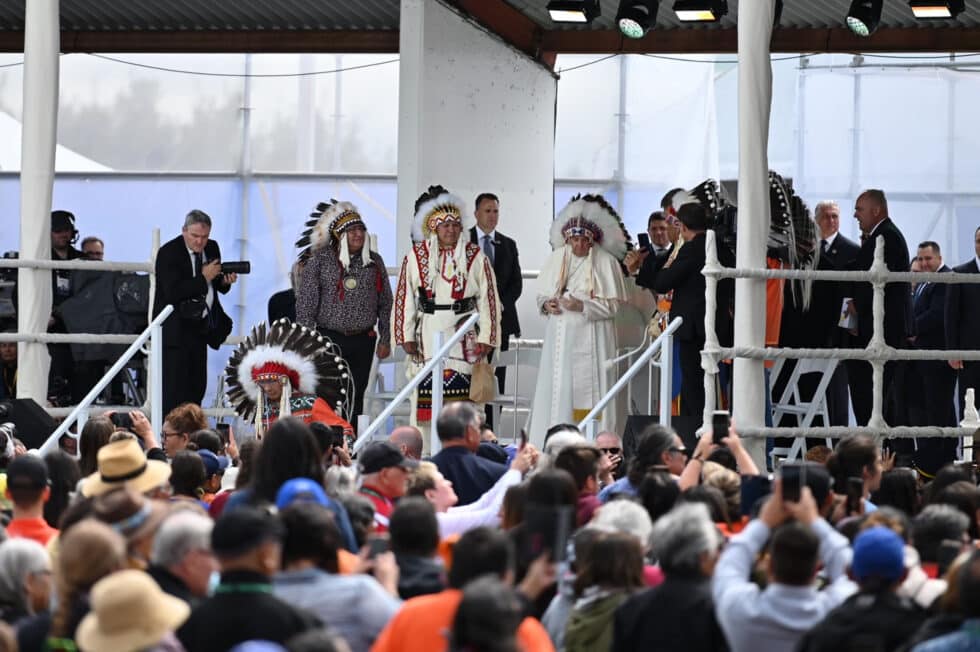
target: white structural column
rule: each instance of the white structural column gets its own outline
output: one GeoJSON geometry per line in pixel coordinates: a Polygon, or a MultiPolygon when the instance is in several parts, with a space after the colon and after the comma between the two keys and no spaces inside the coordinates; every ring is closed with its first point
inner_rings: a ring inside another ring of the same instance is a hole
{"type": "MultiPolygon", "coordinates": [[[[59,85],[59,55],[60,45],[59,0],[32,0],[26,3],[23,90],[23,123],[21,173],[20,257],[28,259],[50,259],[50,216],[54,175],[59,85]]],[[[46,332],[52,304],[52,271],[20,268],[18,278],[18,331],[22,333],[46,332]]],[[[47,395],[48,372],[50,361],[46,345],[38,343],[19,343],[18,398],[32,398],[43,405],[47,395]]]]}
{"type": "MultiPolygon", "coordinates": [[[[410,247],[410,232],[414,201],[429,185],[441,184],[470,204],[481,191],[499,195],[501,211],[499,231],[518,240],[522,267],[537,270],[550,251],[546,238],[553,215],[554,138],[557,80],[550,71],[437,0],[401,0],[399,97],[397,253],[397,265],[410,247]]],[[[525,295],[534,290],[525,287],[525,295]]]]}
{"type": "MultiPolygon", "coordinates": [[[[738,115],[739,147],[737,268],[764,268],[770,217],[767,154],[772,79],[769,45],[774,14],[774,0],[756,0],[739,4],[738,28],[738,115]]],[[[766,281],[762,279],[736,279],[734,340],[736,347],[763,347],[765,340],[766,314],[766,281]]],[[[733,390],[733,415],[738,425],[744,427],[764,426],[764,361],[737,357],[734,363],[733,390]]],[[[758,462],[764,458],[764,440],[753,440],[749,451],[758,462]]]]}

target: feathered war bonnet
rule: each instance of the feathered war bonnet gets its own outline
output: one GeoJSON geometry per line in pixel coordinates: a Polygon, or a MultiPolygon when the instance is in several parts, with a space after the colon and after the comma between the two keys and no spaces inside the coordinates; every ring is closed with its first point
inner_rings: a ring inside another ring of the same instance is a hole
{"type": "MultiPolygon", "coordinates": [[[[333,247],[338,253],[338,257],[344,270],[348,268],[350,260],[347,238],[343,237],[347,230],[354,226],[360,226],[366,230],[366,226],[356,207],[351,202],[332,200],[328,202],[320,202],[305,225],[305,229],[300,238],[296,243],[296,248],[303,248],[299,255],[299,259],[302,263],[318,251],[327,246],[333,247]]],[[[362,256],[365,266],[371,262],[370,254],[362,256]]],[[[370,252],[370,240],[364,243],[370,252]]]]}
{"type": "MultiPolygon", "coordinates": [[[[809,209],[800,197],[796,195],[791,183],[774,171],[769,171],[770,211],[771,218],[768,239],[769,256],[779,259],[793,269],[812,269],[816,267],[818,256],[816,227],[810,216],[809,209]]],[[[796,306],[808,307],[812,280],[794,280],[792,286],[792,298],[796,306]]]]}
{"type": "Polygon", "coordinates": [[[611,205],[600,195],[575,195],[558,215],[551,227],[550,236],[550,243],[554,251],[564,245],[571,236],[583,236],[588,238],[596,245],[601,247],[621,262],[632,245],[627,230],[621,219],[611,205]]]}
{"type": "Polygon", "coordinates": [[[283,389],[280,405],[280,417],[290,414],[289,401],[292,392],[317,395],[327,401],[337,414],[349,421],[353,394],[353,383],[349,368],[336,344],[315,331],[285,319],[280,319],[268,326],[262,322],[253,327],[250,334],[236,349],[230,358],[225,371],[228,385],[226,395],[234,410],[245,419],[255,418],[257,435],[262,433],[264,394],[258,382],[272,380],[282,383],[283,389]]]}
{"type": "MultiPolygon", "coordinates": [[[[467,213],[463,200],[440,185],[430,186],[415,202],[415,213],[413,218],[411,236],[414,243],[426,242],[430,253],[428,271],[429,280],[428,287],[432,287],[431,281],[439,275],[439,268],[442,263],[439,253],[440,249],[436,230],[439,225],[451,222],[460,223],[461,230],[466,231],[475,225],[475,217],[467,213]]],[[[461,288],[466,273],[465,260],[465,247],[470,238],[462,233],[452,253],[455,264],[455,272],[461,288]]]]}

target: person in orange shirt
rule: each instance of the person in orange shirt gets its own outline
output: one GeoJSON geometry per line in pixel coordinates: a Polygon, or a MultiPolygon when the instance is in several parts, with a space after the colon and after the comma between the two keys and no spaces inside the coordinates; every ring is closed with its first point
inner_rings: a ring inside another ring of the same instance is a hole
{"type": "Polygon", "coordinates": [[[14,459],[7,468],[7,480],[6,497],[13,502],[13,517],[6,529],[8,537],[31,539],[45,546],[58,534],[58,530],[50,526],[43,518],[44,503],[49,499],[50,493],[49,480],[47,467],[43,459],[35,455],[26,454],[14,459]]]}
{"type": "MultiPolygon", "coordinates": [[[[457,610],[463,597],[463,587],[472,580],[487,574],[500,578],[508,586],[512,586],[514,575],[514,552],[510,541],[504,532],[480,526],[462,535],[454,549],[454,558],[448,579],[449,588],[436,594],[422,596],[408,600],[381,633],[371,648],[371,652],[413,652],[420,649],[429,652],[443,652],[449,648],[448,633],[452,631],[457,610]]],[[[518,627],[516,636],[519,649],[525,652],[554,652],[554,646],[540,622],[533,618],[524,618],[518,627]]]]}

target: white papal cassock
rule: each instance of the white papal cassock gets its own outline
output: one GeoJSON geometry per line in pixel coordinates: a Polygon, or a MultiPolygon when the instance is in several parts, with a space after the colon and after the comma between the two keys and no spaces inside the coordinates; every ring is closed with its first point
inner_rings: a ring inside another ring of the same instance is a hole
{"type": "MultiPolygon", "coordinates": [[[[553,252],[544,264],[538,280],[537,304],[540,311],[547,300],[565,295],[581,300],[584,305],[582,312],[563,311],[560,315],[548,315],[540,367],[533,404],[529,437],[536,446],[542,447],[547,429],[558,423],[578,423],[616,381],[616,368],[607,370],[605,362],[615,357],[617,347],[614,319],[621,304],[627,298],[622,270],[617,260],[598,245],[591,246],[587,256],[576,258],[570,245],[564,245],[553,252]]],[[[601,414],[601,429],[616,431],[615,411],[611,406],[601,414]]]]}

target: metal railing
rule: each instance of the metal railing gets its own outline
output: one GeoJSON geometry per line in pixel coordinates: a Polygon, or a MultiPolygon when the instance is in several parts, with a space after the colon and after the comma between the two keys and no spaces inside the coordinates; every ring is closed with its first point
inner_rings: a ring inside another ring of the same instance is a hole
{"type": "Polygon", "coordinates": [[[447,341],[440,346],[441,332],[436,332],[436,351],[431,358],[401,390],[382,412],[371,422],[366,431],[359,434],[354,446],[355,453],[370,441],[374,433],[380,428],[401,402],[408,398],[411,394],[428,375],[432,374],[432,395],[431,448],[433,454],[439,450],[439,444],[436,417],[442,409],[443,393],[442,379],[445,360],[451,350],[467,333],[475,325],[479,318],[479,313],[474,313],[465,321],[447,341]]]}
{"type": "Polygon", "coordinates": [[[900,282],[926,282],[950,284],[977,284],[980,278],[975,275],[933,272],[890,272],[884,260],[884,237],[876,237],[873,263],[869,271],[836,271],[724,268],[718,261],[714,231],[706,232],[706,261],[702,272],[706,279],[705,288],[706,296],[705,323],[706,339],[702,354],[702,367],[706,370],[704,378],[705,396],[703,427],[709,428],[715,403],[715,377],[720,359],[740,357],[759,360],[786,358],[795,359],[810,358],[867,360],[872,366],[872,412],[867,427],[834,426],[811,428],[787,427],[739,427],[739,435],[749,438],[784,437],[835,437],[865,435],[878,439],[889,437],[945,437],[973,435],[980,423],[951,427],[927,426],[904,426],[890,427],[883,419],[884,365],[889,360],[980,360],[980,350],[929,350],[897,349],[887,344],[884,337],[884,297],[886,284],[900,282]],[[716,289],[719,278],[788,279],[802,279],[868,282],[873,284],[873,328],[871,340],[865,349],[765,347],[720,347],[715,330],[716,289]]]}
{"type": "Polygon", "coordinates": [[[128,348],[108,371],[64,420],[39,449],[39,455],[44,455],[57,448],[59,439],[77,419],[79,434],[88,417],[88,408],[112,380],[141,348],[147,340],[151,340],[149,352],[150,381],[150,421],[154,432],[161,432],[163,419],[162,408],[162,344],[161,338],[162,323],[173,311],[173,306],[168,304],[128,348]]]}
{"type": "MultiPolygon", "coordinates": [[[[659,423],[666,425],[670,425],[671,399],[671,387],[673,347],[673,335],[683,322],[682,317],[675,317],[664,330],[647,348],[596,404],[577,426],[590,441],[595,439],[598,425],[597,417],[609,403],[655,355],[660,350],[661,356],[659,363],[661,373],[659,409],[659,423]]],[[[619,361],[615,359],[607,362],[607,365],[615,364],[619,361]]]]}

